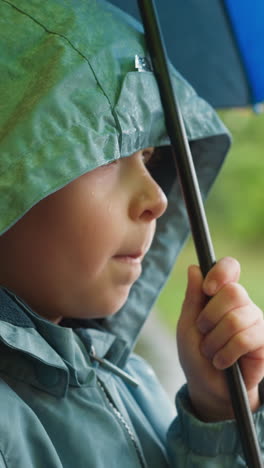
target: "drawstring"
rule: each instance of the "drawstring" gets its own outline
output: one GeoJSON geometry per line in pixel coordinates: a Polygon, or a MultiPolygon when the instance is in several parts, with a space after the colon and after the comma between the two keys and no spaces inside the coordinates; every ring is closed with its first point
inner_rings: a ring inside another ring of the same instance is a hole
{"type": "Polygon", "coordinates": [[[118,367],[113,364],[109,361],[105,359],[103,359],[97,356],[95,350],[94,346],[92,344],[89,354],[92,360],[96,361],[97,362],[104,368],[112,372],[121,378],[129,384],[134,386],[135,388],[139,385],[137,381],[135,379],[125,372],[118,367]]]}
{"type": "Polygon", "coordinates": [[[88,351],[91,360],[97,362],[100,366],[109,371],[113,373],[119,377],[127,383],[135,387],[136,387],[140,384],[134,378],[120,368],[115,365],[108,360],[100,357],[96,355],[96,350],[92,343],[92,339],[90,335],[87,330],[79,329],[75,329],[75,331],[81,339],[85,346],[88,351]]]}

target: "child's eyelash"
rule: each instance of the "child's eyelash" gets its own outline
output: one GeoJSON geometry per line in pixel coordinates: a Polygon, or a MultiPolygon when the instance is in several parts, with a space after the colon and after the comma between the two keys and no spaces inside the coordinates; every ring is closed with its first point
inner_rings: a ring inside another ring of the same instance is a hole
{"type": "Polygon", "coordinates": [[[142,156],[143,161],[145,165],[147,165],[152,157],[153,157],[154,153],[153,151],[143,151],[142,156]]]}
{"type": "Polygon", "coordinates": [[[162,152],[161,148],[157,148],[153,151],[155,152],[148,152],[148,158],[145,163],[147,168],[150,169],[156,166],[160,160],[162,155],[162,152]]]}
{"type": "MultiPolygon", "coordinates": [[[[142,158],[145,165],[148,169],[150,169],[156,166],[160,160],[162,156],[162,148],[157,148],[152,151],[147,150],[142,152],[142,158]]],[[[120,159],[117,159],[110,162],[105,165],[106,167],[111,166],[118,164],[119,161],[120,163],[120,159]]]]}

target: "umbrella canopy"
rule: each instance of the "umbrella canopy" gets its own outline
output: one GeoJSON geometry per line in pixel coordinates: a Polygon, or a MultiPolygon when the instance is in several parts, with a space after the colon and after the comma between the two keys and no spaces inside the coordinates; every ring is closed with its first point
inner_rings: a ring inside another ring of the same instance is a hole
{"type": "MultiPolygon", "coordinates": [[[[250,105],[256,106],[264,100],[264,62],[263,58],[264,42],[263,26],[264,22],[264,0],[240,0],[238,5],[236,0],[209,0],[201,2],[200,0],[166,0],[165,2],[157,0],[156,5],[169,57],[173,64],[194,87],[198,94],[216,108],[243,107],[250,105]]],[[[124,0],[111,0],[111,2],[136,18],[140,19],[136,0],[128,2],[124,0]]]]}

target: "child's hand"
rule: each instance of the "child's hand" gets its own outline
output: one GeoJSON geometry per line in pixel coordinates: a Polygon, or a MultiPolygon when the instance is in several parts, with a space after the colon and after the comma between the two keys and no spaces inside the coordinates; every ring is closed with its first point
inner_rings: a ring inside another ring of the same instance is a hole
{"type": "Polygon", "coordinates": [[[258,385],[264,376],[264,323],[262,311],[252,302],[244,288],[237,283],[240,275],[240,267],[238,262],[230,257],[226,257],[218,262],[210,271],[204,280],[198,267],[190,266],[188,274],[189,280],[181,315],[178,326],[177,336],[180,360],[187,379],[189,392],[195,413],[203,420],[212,421],[228,419],[234,417],[224,374],[221,370],[230,366],[239,359],[242,372],[247,390],[252,411],[257,410],[259,403],[258,385]]]}

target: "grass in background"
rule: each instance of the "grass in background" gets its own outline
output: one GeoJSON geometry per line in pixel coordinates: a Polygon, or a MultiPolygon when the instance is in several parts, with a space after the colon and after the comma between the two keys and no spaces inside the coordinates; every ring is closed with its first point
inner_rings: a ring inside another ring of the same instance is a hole
{"type": "MultiPolygon", "coordinates": [[[[233,145],[218,179],[213,188],[206,206],[206,210],[217,259],[227,255],[236,257],[241,262],[241,282],[247,289],[254,301],[264,310],[264,287],[263,283],[264,263],[264,195],[263,185],[264,175],[264,115],[255,115],[249,110],[234,110],[221,113],[221,117],[233,135],[233,145]]],[[[177,319],[179,315],[185,291],[188,265],[197,262],[192,242],[189,241],[181,254],[163,291],[157,303],[158,314],[174,332],[177,319]]]]}

